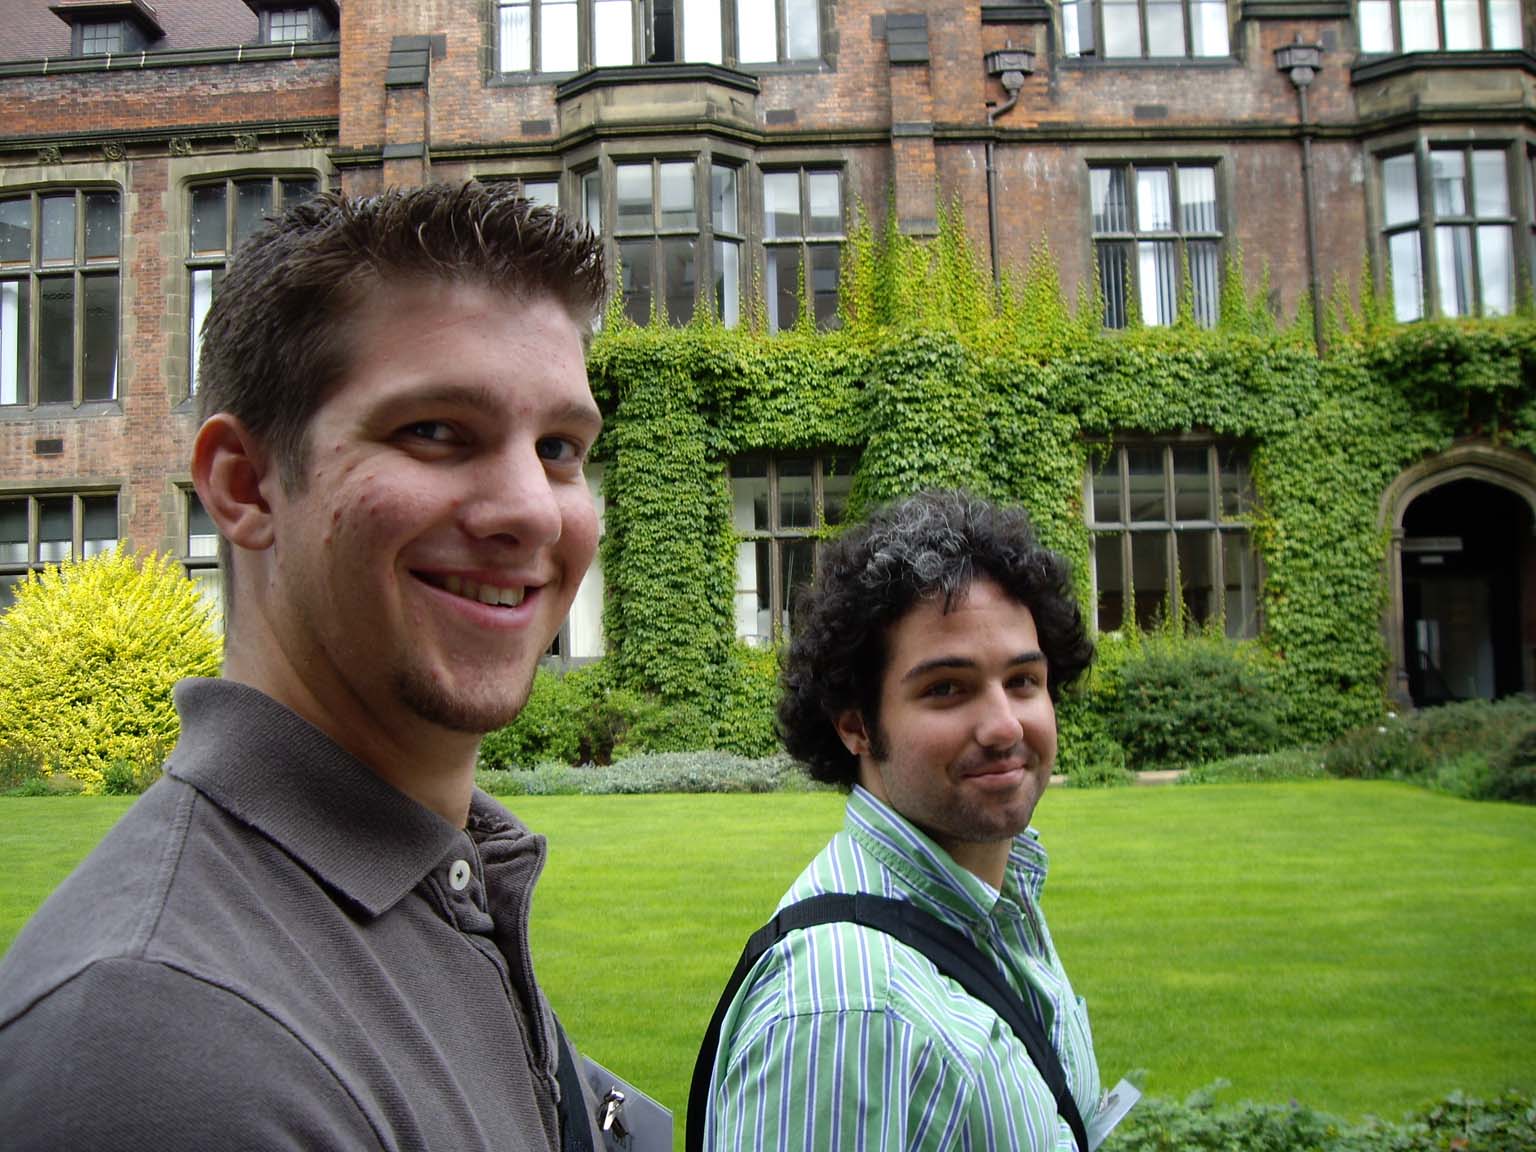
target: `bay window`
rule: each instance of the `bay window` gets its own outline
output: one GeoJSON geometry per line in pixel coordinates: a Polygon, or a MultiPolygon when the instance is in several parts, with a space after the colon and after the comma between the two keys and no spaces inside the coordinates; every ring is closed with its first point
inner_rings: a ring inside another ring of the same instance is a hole
{"type": "Polygon", "coordinates": [[[1404,52],[1516,50],[1523,46],[1521,0],[1358,0],[1358,27],[1361,52],[1365,54],[1404,52]]]}
{"type": "Polygon", "coordinates": [[[1434,146],[1385,158],[1381,163],[1383,241],[1396,319],[1421,319],[1431,307],[1441,316],[1504,315],[1513,309],[1515,286],[1514,222],[1505,147],[1434,146]]]}

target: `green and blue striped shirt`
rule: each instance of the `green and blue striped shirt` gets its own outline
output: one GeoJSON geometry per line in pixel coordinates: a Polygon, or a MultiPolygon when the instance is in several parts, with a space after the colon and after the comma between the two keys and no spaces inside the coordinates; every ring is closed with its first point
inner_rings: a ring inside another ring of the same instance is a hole
{"type": "MultiPolygon", "coordinates": [[[[879,932],[840,922],[793,932],[761,958],[724,1020],[710,1092],[704,1147],[714,1150],[1016,1150],[1074,1152],[1073,1138],[1022,1043],[994,1012],[937,971],[928,958],[879,932]]],[[[856,786],[847,803],[845,826],[797,879],[779,907],[825,892],[865,892],[911,901],[970,936],[1036,1010],[1061,1060],[1069,1087],[1085,1119],[1092,1117],[1101,1095],[1085,1003],[1073,993],[1038,904],[1048,864],[1032,828],[1015,839],[1001,893],[956,863],[947,852],[868,792],[856,786]]]]}

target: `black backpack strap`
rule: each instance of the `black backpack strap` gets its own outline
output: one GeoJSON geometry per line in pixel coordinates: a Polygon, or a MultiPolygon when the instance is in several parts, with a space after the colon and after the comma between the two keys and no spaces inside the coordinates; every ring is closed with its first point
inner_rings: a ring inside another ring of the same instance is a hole
{"type": "Polygon", "coordinates": [[[990,1006],[1020,1039],[1055,1100],[1060,1116],[1068,1123],[1080,1152],[1088,1152],[1086,1129],[1056,1053],[1034,1013],[968,937],[911,903],[862,893],[846,894],[833,893],[812,897],[787,907],[751,936],[709,1022],[693,1074],[687,1114],[686,1152],[702,1152],[705,1110],[724,1017],[751,970],[764,953],[789,932],[824,923],[851,922],[883,932],[927,956],[941,972],[961,985],[970,996],[990,1006]]]}
{"type": "Polygon", "coordinates": [[[558,1110],[562,1152],[594,1152],[591,1122],[586,1114],[585,1099],[573,1052],[564,1029],[556,1019],[555,1026],[558,1048],[557,1080],[560,1090],[558,1110]]]}

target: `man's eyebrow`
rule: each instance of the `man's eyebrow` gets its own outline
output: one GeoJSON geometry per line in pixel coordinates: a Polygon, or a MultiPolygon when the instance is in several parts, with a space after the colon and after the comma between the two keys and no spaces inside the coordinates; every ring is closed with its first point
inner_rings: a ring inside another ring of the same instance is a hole
{"type": "MultiPolygon", "coordinates": [[[[403,410],[441,405],[471,408],[478,410],[494,410],[506,406],[506,395],[502,390],[482,384],[462,382],[441,382],[402,391],[383,400],[380,407],[383,413],[388,414],[403,410]]],[[[574,423],[598,428],[602,426],[602,413],[595,403],[587,404],[571,401],[550,410],[546,415],[555,424],[574,423]]]]}
{"type": "MultiPolygon", "coordinates": [[[[976,667],[976,660],[959,656],[944,656],[922,661],[910,668],[901,678],[903,683],[920,678],[933,672],[947,670],[968,670],[976,667]]],[[[1046,663],[1045,656],[1040,650],[1026,650],[1013,657],[1008,664],[1009,668],[1046,663]]]]}

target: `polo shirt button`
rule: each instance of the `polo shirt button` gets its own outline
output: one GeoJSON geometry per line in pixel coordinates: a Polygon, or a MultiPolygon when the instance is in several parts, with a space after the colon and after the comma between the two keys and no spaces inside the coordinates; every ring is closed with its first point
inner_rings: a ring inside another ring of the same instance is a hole
{"type": "Polygon", "coordinates": [[[454,861],[450,868],[449,881],[453,891],[462,891],[470,884],[471,874],[469,864],[462,858],[454,861]]]}

